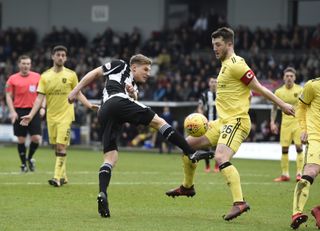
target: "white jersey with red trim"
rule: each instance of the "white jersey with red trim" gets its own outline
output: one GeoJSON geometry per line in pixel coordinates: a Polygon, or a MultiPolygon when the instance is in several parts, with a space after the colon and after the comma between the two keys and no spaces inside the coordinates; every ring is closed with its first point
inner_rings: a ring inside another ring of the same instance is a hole
{"type": "Polygon", "coordinates": [[[230,58],[223,61],[222,66],[217,79],[217,88],[216,105],[218,114],[220,119],[225,120],[232,118],[247,118],[249,117],[248,113],[250,104],[250,89],[248,85],[255,76],[253,72],[246,63],[244,59],[234,54],[230,58]]]}

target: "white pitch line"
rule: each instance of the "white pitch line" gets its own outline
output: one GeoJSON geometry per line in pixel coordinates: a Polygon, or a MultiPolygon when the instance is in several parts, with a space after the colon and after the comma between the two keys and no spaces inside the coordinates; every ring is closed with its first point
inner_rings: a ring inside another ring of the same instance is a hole
{"type": "MultiPolygon", "coordinates": [[[[158,175],[163,173],[164,172],[148,171],[116,171],[112,174],[119,175],[158,175]]],[[[73,175],[98,175],[98,170],[97,172],[93,171],[68,171],[68,174],[73,175]]],[[[271,175],[267,174],[240,174],[240,176],[245,177],[271,177],[271,175]]],[[[24,173],[13,171],[11,172],[0,172],[0,176],[3,175],[27,175],[31,173],[24,173]]],[[[51,175],[54,173],[51,171],[37,171],[33,173],[30,174],[42,174],[51,175]]],[[[197,172],[196,175],[211,175],[209,174],[215,175],[219,175],[219,174],[199,172],[197,172]]],[[[168,175],[183,175],[183,172],[168,172],[168,175]]]]}
{"type": "MultiPolygon", "coordinates": [[[[181,183],[182,182],[113,182],[109,185],[129,185],[127,186],[136,185],[177,185],[181,183]]],[[[42,182],[1,182],[0,185],[7,185],[11,186],[22,185],[26,185],[30,186],[35,185],[48,185],[48,183],[42,182]]],[[[274,185],[278,183],[270,182],[243,182],[242,185],[274,185]]],[[[96,185],[99,183],[97,182],[73,182],[67,185],[73,186],[71,185],[96,185]]],[[[222,183],[209,182],[203,183],[196,183],[199,185],[225,185],[225,183],[221,182],[222,183]]],[[[285,185],[283,184],[278,184],[281,185],[285,185]]]]}

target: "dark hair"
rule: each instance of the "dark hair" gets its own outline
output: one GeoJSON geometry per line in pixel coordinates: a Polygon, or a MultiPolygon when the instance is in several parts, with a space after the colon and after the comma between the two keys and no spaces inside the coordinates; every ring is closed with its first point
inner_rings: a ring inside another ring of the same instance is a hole
{"type": "Polygon", "coordinates": [[[291,67],[287,67],[283,72],[284,74],[288,72],[293,72],[291,73],[296,74],[296,72],[295,68],[291,67]]]}
{"type": "Polygon", "coordinates": [[[65,46],[61,45],[58,45],[54,47],[53,48],[51,53],[54,54],[58,51],[65,51],[67,55],[68,51],[68,50],[65,46]]]}
{"type": "Polygon", "coordinates": [[[234,31],[230,28],[224,27],[222,27],[218,29],[211,34],[211,38],[215,38],[222,37],[222,39],[226,42],[232,42],[234,45],[234,31]]]}
{"type": "Polygon", "coordinates": [[[130,66],[134,64],[144,65],[145,64],[151,65],[152,64],[152,60],[149,58],[141,54],[137,54],[137,55],[132,56],[130,60],[130,66]]]}
{"type": "Polygon", "coordinates": [[[26,55],[20,55],[18,58],[18,63],[22,62],[21,61],[21,60],[26,59],[30,59],[31,60],[30,56],[26,55]]]}

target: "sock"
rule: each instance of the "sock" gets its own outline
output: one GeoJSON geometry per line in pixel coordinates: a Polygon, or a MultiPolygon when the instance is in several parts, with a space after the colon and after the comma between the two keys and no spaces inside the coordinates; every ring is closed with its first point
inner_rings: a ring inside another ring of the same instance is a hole
{"type": "Polygon", "coordinates": [[[297,174],[298,174],[302,175],[302,171],[304,166],[304,156],[303,152],[299,152],[297,153],[296,164],[296,168],[297,174]]]}
{"type": "Polygon", "coordinates": [[[282,153],[281,160],[281,165],[282,175],[289,176],[289,160],[288,153],[282,153]]]}
{"type": "Polygon", "coordinates": [[[33,156],[39,145],[39,143],[37,143],[31,142],[29,147],[28,160],[31,160],[33,156]]]}
{"type": "Polygon", "coordinates": [[[206,168],[210,168],[210,160],[209,159],[205,159],[205,164],[206,168]]]}
{"type": "Polygon", "coordinates": [[[19,156],[21,161],[22,165],[26,165],[26,147],[24,143],[20,144],[17,145],[18,149],[19,156]]]}
{"type": "Polygon", "coordinates": [[[105,192],[103,193],[107,194],[107,187],[109,186],[110,178],[111,180],[112,165],[108,163],[105,163],[100,167],[99,172],[99,192],[105,192]]]}
{"type": "Polygon", "coordinates": [[[303,210],[308,198],[310,187],[313,182],[313,178],[307,175],[303,175],[300,181],[297,182],[294,192],[293,207],[293,215],[295,215],[297,213],[302,213],[303,210]]]}
{"type": "Polygon", "coordinates": [[[184,180],[182,185],[186,188],[190,188],[193,184],[193,183],[195,172],[197,165],[196,163],[192,163],[192,161],[187,157],[189,156],[183,155],[182,157],[184,172],[184,180]]]}
{"type": "Polygon", "coordinates": [[[224,177],[231,191],[233,199],[233,202],[239,202],[244,201],[243,198],[239,174],[236,168],[229,162],[225,162],[219,166],[220,170],[220,171],[224,177]]]}
{"type": "Polygon", "coordinates": [[[177,146],[181,149],[184,153],[189,155],[194,153],[195,152],[189,145],[183,136],[173,129],[169,124],[164,124],[159,130],[159,131],[168,141],[177,146]]]}
{"type": "Polygon", "coordinates": [[[60,180],[62,178],[63,170],[63,166],[65,165],[66,153],[57,153],[56,151],[56,160],[54,174],[54,178],[58,180],[60,180]]]}
{"type": "Polygon", "coordinates": [[[66,182],[67,180],[68,182],[66,171],[66,166],[67,158],[65,155],[65,158],[63,162],[61,176],[61,178],[64,178],[66,182]]]}

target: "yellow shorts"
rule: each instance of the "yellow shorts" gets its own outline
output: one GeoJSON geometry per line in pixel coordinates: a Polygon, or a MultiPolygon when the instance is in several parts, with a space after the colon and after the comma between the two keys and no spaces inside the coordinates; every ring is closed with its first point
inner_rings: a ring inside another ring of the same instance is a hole
{"type": "Polygon", "coordinates": [[[238,150],[242,142],[246,139],[250,132],[251,122],[249,118],[234,118],[236,119],[231,119],[227,121],[222,121],[220,118],[214,121],[210,121],[208,130],[205,135],[210,142],[212,146],[216,146],[218,144],[224,144],[229,147],[235,152],[238,150]]]}
{"type": "Polygon", "coordinates": [[[320,165],[320,141],[318,140],[309,140],[306,149],[306,164],[316,164],[320,165]]]}
{"type": "Polygon", "coordinates": [[[50,144],[60,144],[69,145],[70,143],[71,122],[54,122],[48,121],[47,123],[49,140],[50,144]]]}
{"type": "Polygon", "coordinates": [[[292,123],[290,124],[282,124],[280,134],[280,143],[282,147],[288,147],[292,144],[292,140],[296,145],[301,145],[301,141],[300,137],[301,133],[301,130],[298,123],[292,123]]]}

